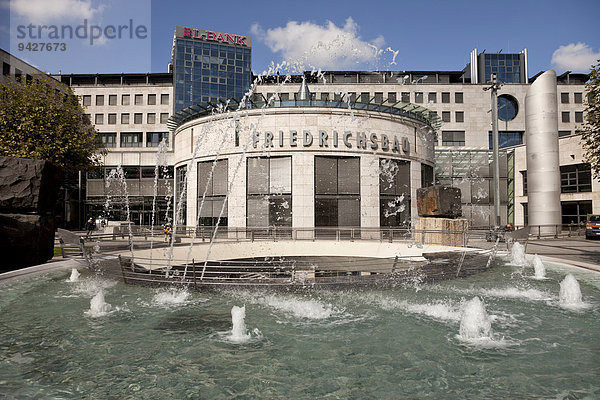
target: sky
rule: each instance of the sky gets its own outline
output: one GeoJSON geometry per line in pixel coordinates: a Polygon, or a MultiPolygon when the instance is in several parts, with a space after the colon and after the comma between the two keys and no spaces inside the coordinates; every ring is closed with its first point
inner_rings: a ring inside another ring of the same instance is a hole
{"type": "Polygon", "coordinates": [[[600,57],[600,36],[597,24],[600,8],[599,0],[541,0],[468,1],[464,0],[419,2],[398,0],[370,2],[352,0],[338,1],[236,1],[80,0],[0,0],[0,47],[44,71],[62,73],[166,72],[170,61],[173,33],[176,25],[252,36],[252,68],[257,75],[274,65],[284,72],[298,73],[302,70],[462,70],[469,61],[469,54],[475,47],[481,52],[518,52],[528,48],[530,77],[543,70],[586,72],[600,57]],[[41,51],[39,43],[59,43],[41,51]]]}

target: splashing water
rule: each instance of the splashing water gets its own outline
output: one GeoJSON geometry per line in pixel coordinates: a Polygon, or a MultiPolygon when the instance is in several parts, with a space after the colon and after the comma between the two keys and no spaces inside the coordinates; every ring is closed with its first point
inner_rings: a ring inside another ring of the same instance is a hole
{"type": "Polygon", "coordinates": [[[85,314],[92,317],[99,317],[103,316],[107,314],[111,311],[112,307],[110,304],[105,302],[104,293],[101,289],[90,301],[90,308],[85,314]]]}
{"type": "Polygon", "coordinates": [[[177,290],[179,289],[171,289],[167,290],[161,291],[154,295],[153,302],[158,305],[163,306],[180,305],[187,302],[191,295],[187,289],[177,290]]]}
{"type": "Polygon", "coordinates": [[[228,338],[230,340],[237,343],[245,342],[251,339],[251,334],[247,332],[245,321],[245,306],[241,307],[233,306],[231,310],[232,322],[232,328],[231,333],[228,338]]]}
{"type": "Polygon", "coordinates": [[[493,332],[491,325],[491,320],[486,311],[484,303],[476,296],[465,304],[461,318],[459,332],[459,338],[465,341],[475,341],[483,339],[492,339],[493,332]]]}
{"type": "Polygon", "coordinates": [[[80,274],[77,270],[78,269],[73,268],[71,272],[71,274],[67,281],[68,282],[76,282],[79,280],[80,274]]]}
{"type": "Polygon", "coordinates": [[[511,263],[512,265],[521,266],[527,266],[528,264],[527,259],[526,261],[525,251],[524,247],[519,242],[515,242],[512,248],[511,253],[511,263]]]}
{"type": "Polygon", "coordinates": [[[535,278],[538,279],[545,279],[546,275],[546,270],[544,265],[540,257],[536,254],[535,254],[533,259],[533,263],[535,274],[535,278]]]}
{"type": "Polygon", "coordinates": [[[563,281],[560,284],[559,301],[561,306],[570,307],[575,307],[583,305],[581,292],[579,283],[573,274],[567,274],[563,281]]]}

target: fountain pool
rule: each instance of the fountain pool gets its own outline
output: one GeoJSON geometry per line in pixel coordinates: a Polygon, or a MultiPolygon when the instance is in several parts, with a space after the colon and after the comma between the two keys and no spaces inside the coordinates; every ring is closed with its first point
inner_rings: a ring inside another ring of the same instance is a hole
{"type": "Polygon", "coordinates": [[[232,291],[213,294],[132,286],[96,276],[81,268],[77,281],[68,280],[71,271],[49,273],[30,280],[5,281],[0,288],[0,397],[81,398],[320,398],[328,396],[335,398],[600,398],[599,350],[600,334],[600,275],[583,271],[562,269],[547,263],[546,279],[536,281],[533,267],[512,266],[499,260],[492,270],[470,277],[433,284],[415,283],[394,289],[296,294],[232,291]],[[582,297],[581,304],[564,306],[564,290],[573,285],[576,278],[582,297]],[[569,272],[568,285],[562,283],[569,272]]]}

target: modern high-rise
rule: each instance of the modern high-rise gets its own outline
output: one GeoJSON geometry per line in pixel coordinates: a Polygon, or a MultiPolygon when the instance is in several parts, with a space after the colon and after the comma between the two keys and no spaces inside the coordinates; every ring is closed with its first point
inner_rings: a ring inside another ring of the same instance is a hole
{"type": "Polygon", "coordinates": [[[185,108],[202,103],[216,103],[230,99],[241,99],[248,90],[251,83],[251,37],[233,34],[193,28],[177,26],[174,34],[172,53],[172,67],[175,97],[174,113],[185,108]]]}

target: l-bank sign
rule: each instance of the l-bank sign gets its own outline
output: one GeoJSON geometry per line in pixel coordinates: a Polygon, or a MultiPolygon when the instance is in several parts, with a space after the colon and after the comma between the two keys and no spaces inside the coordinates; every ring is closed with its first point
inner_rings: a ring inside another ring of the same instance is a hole
{"type": "Polygon", "coordinates": [[[193,39],[211,42],[241,46],[246,47],[251,47],[251,39],[249,36],[245,36],[207,30],[194,28],[177,26],[176,29],[176,37],[188,39],[193,39]]]}

